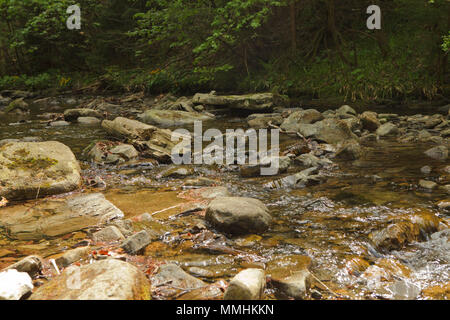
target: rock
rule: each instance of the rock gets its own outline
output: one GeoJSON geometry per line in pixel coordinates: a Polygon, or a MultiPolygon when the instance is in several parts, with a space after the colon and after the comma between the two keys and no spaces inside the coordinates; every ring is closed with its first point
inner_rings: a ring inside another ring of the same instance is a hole
{"type": "Polygon", "coordinates": [[[103,117],[101,113],[95,110],[86,108],[80,108],[76,109],[71,109],[65,110],[64,115],[64,119],[69,122],[76,122],[78,118],[83,117],[92,117],[100,119],[104,118],[103,117]]]}
{"type": "Polygon", "coordinates": [[[13,99],[24,98],[32,98],[36,96],[36,94],[32,92],[27,91],[15,90],[3,90],[2,92],[1,90],[1,95],[3,95],[5,97],[9,97],[13,99]]]}
{"type": "Polygon", "coordinates": [[[417,298],[421,291],[421,289],[413,283],[406,280],[398,280],[388,287],[388,289],[392,294],[394,299],[397,300],[414,300],[417,298]]]}
{"type": "Polygon", "coordinates": [[[194,96],[192,100],[195,105],[204,105],[226,107],[232,109],[240,109],[252,111],[268,111],[273,109],[276,104],[281,104],[285,103],[282,98],[271,93],[263,93],[242,95],[238,95],[218,96],[212,93],[208,94],[203,94],[199,93],[194,96]]]}
{"type": "Polygon", "coordinates": [[[430,286],[422,290],[421,295],[425,300],[450,300],[450,281],[446,282],[447,283],[431,286],[430,286]]]}
{"type": "Polygon", "coordinates": [[[279,257],[272,257],[271,260],[267,262],[267,266],[266,271],[272,280],[276,280],[280,281],[290,276],[294,273],[300,273],[305,271],[309,269],[312,263],[312,259],[308,256],[297,254],[292,254],[279,257]]]}
{"type": "Polygon", "coordinates": [[[354,141],[356,140],[351,140],[351,141],[340,144],[337,151],[335,155],[335,158],[341,160],[354,160],[359,159],[362,155],[362,149],[358,142],[354,141]]]}
{"type": "Polygon", "coordinates": [[[60,267],[65,268],[71,265],[72,263],[77,262],[88,257],[90,252],[91,248],[87,246],[88,247],[82,247],[66,251],[63,255],[55,260],[56,264],[60,267]]]}
{"type": "Polygon", "coordinates": [[[108,259],[99,261],[79,267],[73,266],[68,268],[59,276],[51,280],[37,289],[30,298],[30,300],[151,300],[151,286],[144,273],[131,264],[115,259],[108,259]]]}
{"type": "Polygon", "coordinates": [[[448,148],[445,146],[437,146],[425,151],[425,154],[430,157],[437,160],[443,161],[447,160],[448,156],[448,148]]]}
{"type": "Polygon", "coordinates": [[[213,278],[217,275],[215,273],[206,269],[201,268],[197,267],[190,267],[189,269],[188,267],[188,272],[194,276],[206,278],[213,278]]]}
{"type": "Polygon", "coordinates": [[[123,218],[123,212],[116,207],[111,203],[101,194],[89,194],[85,195],[71,196],[64,199],[52,199],[44,200],[32,206],[20,205],[4,208],[0,217],[0,227],[5,228],[10,238],[22,240],[37,240],[60,236],[92,226],[100,224],[104,224],[114,219],[123,218]]]}
{"type": "Polygon", "coordinates": [[[318,122],[314,124],[314,131],[312,136],[318,140],[323,141],[330,144],[336,144],[340,142],[347,141],[355,139],[355,135],[351,131],[346,124],[346,123],[341,120],[333,119],[334,118],[329,118],[318,122]]]}
{"type": "Polygon", "coordinates": [[[283,173],[287,171],[291,163],[290,157],[286,156],[270,156],[260,160],[259,164],[255,165],[240,165],[240,173],[241,177],[245,177],[246,178],[250,177],[254,177],[266,175],[274,175],[283,173]],[[275,169],[272,173],[270,169],[268,172],[264,172],[264,168],[270,168],[271,166],[275,169]],[[277,161],[278,163],[278,171],[277,168],[277,161]]]}
{"type": "Polygon", "coordinates": [[[417,213],[410,215],[401,216],[392,221],[393,223],[380,231],[372,232],[369,236],[376,248],[388,250],[396,249],[396,250],[400,249],[405,245],[412,242],[423,240],[432,233],[437,231],[439,227],[440,221],[434,214],[425,212],[423,213],[417,213]]]}
{"type": "Polygon", "coordinates": [[[24,258],[10,266],[5,269],[6,270],[14,269],[20,272],[24,272],[27,273],[33,278],[40,274],[43,266],[43,262],[41,257],[37,256],[27,256],[29,257],[24,258]]]}
{"type": "Polygon", "coordinates": [[[240,272],[232,279],[226,291],[224,296],[224,300],[259,300],[263,298],[264,291],[266,283],[265,275],[264,270],[260,269],[255,269],[247,269],[240,272]]]}
{"type": "Polygon", "coordinates": [[[281,280],[272,280],[272,285],[276,288],[283,294],[289,297],[291,297],[297,300],[304,299],[306,295],[307,290],[311,287],[311,273],[307,270],[303,270],[305,271],[295,272],[291,275],[281,280]]]}
{"type": "Polygon", "coordinates": [[[426,174],[430,174],[432,170],[433,169],[429,166],[424,166],[420,169],[421,173],[426,174]]]}
{"type": "Polygon", "coordinates": [[[121,246],[127,253],[132,254],[136,254],[138,253],[146,247],[154,240],[158,239],[159,235],[144,230],[140,232],[135,234],[122,242],[121,246]]]}
{"type": "Polygon", "coordinates": [[[256,129],[261,129],[268,128],[270,123],[277,126],[281,125],[283,121],[283,117],[278,113],[275,113],[271,114],[253,114],[247,117],[247,122],[250,127],[256,129]]]}
{"type": "Polygon", "coordinates": [[[432,136],[429,132],[425,130],[421,130],[418,134],[418,139],[421,141],[425,141],[431,137],[432,136]]]}
{"type": "Polygon", "coordinates": [[[399,131],[397,126],[394,124],[390,122],[389,122],[382,125],[376,130],[376,134],[380,137],[383,137],[397,135],[399,131]]]}
{"type": "Polygon", "coordinates": [[[345,264],[346,269],[350,275],[360,276],[370,265],[369,262],[362,258],[358,257],[351,257],[353,258],[347,260],[345,264]]]}
{"type": "Polygon", "coordinates": [[[325,179],[322,176],[317,174],[318,172],[318,167],[312,167],[292,175],[276,180],[270,182],[264,185],[264,187],[269,189],[292,188],[303,188],[312,185],[318,184],[325,179]]]}
{"type": "Polygon", "coordinates": [[[166,169],[157,176],[159,178],[183,178],[195,174],[195,171],[193,167],[185,166],[173,166],[166,169]]]}
{"type": "Polygon", "coordinates": [[[408,243],[418,240],[420,235],[420,231],[418,226],[410,222],[405,221],[390,225],[386,228],[380,231],[372,233],[369,237],[370,237],[375,245],[379,249],[384,249],[389,250],[396,249],[400,249],[408,243]]]}
{"type": "Polygon", "coordinates": [[[123,240],[126,238],[124,236],[117,227],[113,226],[109,226],[93,234],[93,240],[96,242],[109,242],[123,240]]]}
{"type": "Polygon", "coordinates": [[[360,133],[360,132],[362,128],[362,124],[359,118],[352,116],[349,117],[342,120],[349,128],[352,132],[356,133],[360,133]]]}
{"type": "Polygon", "coordinates": [[[139,155],[137,151],[132,145],[108,141],[98,141],[87,154],[87,158],[90,160],[100,164],[121,164],[126,162],[132,160],[136,159],[139,155]]]}
{"type": "Polygon", "coordinates": [[[437,183],[433,182],[434,181],[422,180],[422,178],[419,182],[419,186],[424,189],[431,190],[432,190],[438,186],[437,183]]]}
{"type": "Polygon", "coordinates": [[[147,124],[159,126],[164,127],[168,127],[188,125],[192,124],[197,121],[206,121],[214,119],[210,115],[193,112],[180,111],[172,110],[157,110],[153,109],[147,111],[140,115],[140,120],[147,124]]]}
{"type": "Polygon", "coordinates": [[[74,155],[70,149],[62,143],[54,141],[47,142],[25,142],[9,143],[0,147],[0,195],[10,200],[36,199],[37,197],[41,197],[69,192],[78,188],[81,184],[80,167],[74,155]]]}
{"type": "Polygon", "coordinates": [[[26,273],[11,269],[0,273],[0,300],[19,300],[23,297],[28,294],[32,291],[34,287],[30,276],[26,273]]]}
{"type": "Polygon", "coordinates": [[[123,220],[119,220],[115,219],[117,220],[113,220],[111,224],[112,225],[118,228],[123,235],[127,237],[132,235],[134,230],[133,231],[133,226],[132,221],[128,220],[129,219],[123,220]]]}
{"type": "Polygon", "coordinates": [[[281,125],[281,129],[288,131],[301,131],[302,124],[313,124],[324,119],[323,115],[315,109],[306,110],[294,112],[286,119],[284,121],[281,125]]]}
{"type": "Polygon", "coordinates": [[[444,192],[448,194],[450,194],[450,184],[446,184],[448,185],[440,186],[440,189],[444,192]]]}
{"type": "Polygon", "coordinates": [[[378,119],[377,114],[378,113],[367,111],[363,113],[362,113],[360,117],[362,123],[363,129],[365,129],[371,132],[375,132],[381,125],[381,124],[378,119]]]}
{"type": "Polygon", "coordinates": [[[232,197],[221,197],[213,200],[207,208],[205,218],[209,222],[215,227],[220,230],[233,234],[263,233],[267,230],[272,219],[266,206],[259,200],[250,198],[232,197]]]}
{"type": "MultiPolygon", "coordinates": [[[[120,139],[124,139],[142,150],[142,155],[150,157],[162,162],[167,162],[171,161],[172,151],[175,146],[180,142],[176,141],[172,141],[172,135],[180,137],[182,136],[179,134],[173,134],[169,129],[161,129],[135,120],[131,120],[126,118],[118,117],[114,121],[104,120],[102,123],[102,127],[111,135],[120,139]]],[[[189,138],[185,141],[187,147],[190,147],[191,141],[189,138]]]]}
{"type": "Polygon", "coordinates": [[[54,121],[49,124],[52,127],[60,127],[69,126],[70,124],[69,122],[65,121],[54,121]]]}
{"type": "Polygon", "coordinates": [[[11,102],[3,111],[7,113],[17,113],[19,114],[28,113],[30,112],[28,103],[26,103],[22,97],[11,102]]]}
{"type": "Polygon", "coordinates": [[[342,119],[347,119],[347,118],[356,116],[357,113],[356,112],[354,109],[347,105],[343,105],[337,110],[336,111],[336,115],[337,115],[342,119]]]}
{"type": "Polygon", "coordinates": [[[332,161],[326,158],[321,159],[321,158],[316,157],[311,151],[311,153],[303,154],[294,159],[296,161],[300,163],[304,166],[309,168],[310,167],[315,167],[319,168],[322,167],[326,167],[332,165],[333,163],[332,161]]]}
{"type": "Polygon", "coordinates": [[[167,298],[174,295],[181,290],[185,291],[189,291],[206,287],[207,285],[206,283],[192,276],[187,273],[180,267],[175,264],[165,264],[160,266],[158,271],[156,275],[151,278],[152,285],[154,288],[158,288],[158,291],[162,291],[162,295],[167,298]]]}
{"type": "Polygon", "coordinates": [[[231,197],[231,193],[229,191],[226,187],[211,187],[207,188],[203,188],[198,190],[197,191],[200,197],[204,199],[213,199],[221,197],[231,197]]]}
{"type": "Polygon", "coordinates": [[[93,117],[78,117],[77,122],[82,125],[86,125],[93,126],[100,125],[101,121],[99,118],[93,117]]]}

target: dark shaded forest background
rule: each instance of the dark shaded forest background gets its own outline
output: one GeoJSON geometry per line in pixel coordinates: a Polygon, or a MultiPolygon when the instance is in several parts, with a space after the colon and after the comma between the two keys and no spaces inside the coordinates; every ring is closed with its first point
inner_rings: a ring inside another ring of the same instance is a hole
{"type": "Polygon", "coordinates": [[[450,18],[450,2],[445,0],[230,0],[81,0],[77,2],[66,0],[0,0],[0,89],[17,89],[63,91],[91,87],[118,92],[134,91],[188,93],[211,90],[222,92],[270,91],[288,95],[353,100],[357,99],[377,101],[385,99],[445,99],[450,96],[448,65],[450,18]],[[367,30],[367,6],[378,4],[382,11],[382,30],[367,30]],[[74,4],[81,6],[82,30],[67,30],[67,8],[74,4]]]}

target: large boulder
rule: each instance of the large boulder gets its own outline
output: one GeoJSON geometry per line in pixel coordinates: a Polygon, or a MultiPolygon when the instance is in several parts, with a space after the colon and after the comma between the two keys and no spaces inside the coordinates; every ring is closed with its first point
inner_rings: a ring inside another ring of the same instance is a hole
{"type": "Polygon", "coordinates": [[[9,236],[14,239],[25,240],[39,240],[45,238],[60,236],[92,226],[100,224],[105,224],[111,220],[124,217],[123,212],[111,203],[101,194],[88,194],[84,195],[72,196],[65,199],[51,199],[40,202],[34,206],[18,205],[2,209],[0,217],[0,228],[5,228],[9,236]]]}
{"type": "Polygon", "coordinates": [[[80,266],[72,266],[64,270],[62,274],[37,289],[30,298],[30,300],[151,300],[151,285],[144,273],[131,264],[115,259],[105,259],[107,260],[98,261],[88,265],[80,266]]]}
{"type": "Polygon", "coordinates": [[[267,230],[272,219],[266,206],[259,200],[250,198],[236,197],[222,197],[212,200],[207,209],[205,219],[218,229],[231,234],[238,234],[261,233],[267,230]]]}
{"type": "Polygon", "coordinates": [[[237,95],[219,96],[214,93],[206,94],[199,93],[194,96],[192,100],[195,105],[208,105],[213,106],[226,107],[232,109],[239,109],[251,111],[266,111],[271,110],[278,104],[283,104],[282,98],[271,93],[264,93],[241,95],[237,95]]]}
{"type": "Polygon", "coordinates": [[[75,157],[70,148],[59,142],[53,141],[47,142],[26,142],[8,143],[0,147],[0,195],[11,200],[35,199],[39,197],[64,193],[72,191],[78,188],[81,184],[80,167],[75,157]]]}
{"type": "Polygon", "coordinates": [[[153,109],[146,111],[140,115],[140,120],[148,124],[164,127],[182,126],[192,124],[197,121],[206,121],[214,119],[210,115],[199,113],[174,110],[157,110],[153,109]]]}

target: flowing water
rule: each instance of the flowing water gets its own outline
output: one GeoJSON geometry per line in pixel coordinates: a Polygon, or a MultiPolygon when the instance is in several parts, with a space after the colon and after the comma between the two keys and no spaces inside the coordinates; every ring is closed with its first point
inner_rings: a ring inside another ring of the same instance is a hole
{"type": "MultiPolygon", "coordinates": [[[[255,235],[227,239],[227,246],[235,252],[202,250],[192,241],[188,229],[202,221],[202,216],[195,213],[180,216],[180,205],[188,201],[183,183],[184,179],[169,178],[165,179],[156,178],[162,167],[147,165],[101,167],[82,161],[83,177],[101,176],[108,188],[100,191],[130,219],[149,212],[154,219],[149,224],[165,233],[164,240],[152,243],[146,250],[146,255],[162,260],[175,261],[185,267],[202,267],[210,272],[204,279],[211,282],[218,279],[228,279],[243,267],[262,266],[267,268],[268,273],[284,273],[290,268],[289,261],[298,257],[310,256],[312,263],[310,268],[318,284],[311,295],[311,299],[344,298],[356,299],[389,298],[401,298],[409,296],[391,286],[400,280],[412,291],[447,283],[449,279],[449,249],[447,241],[433,240],[411,244],[399,251],[379,252],[371,246],[368,235],[371,231],[382,229],[392,217],[424,211],[432,213],[448,221],[448,217],[436,208],[436,202],[449,197],[438,190],[427,194],[416,187],[420,179],[442,179],[441,169],[449,164],[430,159],[422,153],[431,146],[418,144],[401,144],[393,140],[383,140],[369,145],[362,159],[353,162],[335,161],[339,168],[329,172],[325,183],[297,190],[284,189],[270,190],[263,188],[263,184],[280,177],[241,178],[238,172],[217,166],[195,166],[195,176],[203,176],[227,187],[233,195],[253,197],[261,200],[268,206],[274,219],[270,230],[262,235],[255,235]],[[383,258],[397,262],[398,270],[388,279],[382,275],[362,275],[352,271],[350,262],[357,256],[374,266],[383,258]],[[430,174],[423,174],[420,169],[427,164],[434,169],[430,174]]],[[[101,127],[89,127],[73,124],[67,127],[51,127],[36,116],[42,112],[36,106],[30,116],[0,119],[0,140],[37,136],[45,140],[56,140],[68,145],[79,159],[83,160],[83,149],[95,140],[107,138],[101,127]]],[[[51,257],[87,237],[82,231],[71,236],[34,242],[12,241],[0,232],[0,267],[7,265],[26,255],[35,254],[51,257]]],[[[206,125],[222,130],[226,128],[246,128],[245,118],[227,116],[206,125]]],[[[282,136],[282,146],[298,141],[294,137],[282,136]]],[[[267,298],[275,298],[275,291],[268,287],[267,298]]],[[[302,169],[294,166],[289,169],[289,173],[296,173],[302,169]]],[[[86,187],[84,192],[100,192],[86,187]]],[[[306,258],[299,263],[310,263],[306,258]]]]}

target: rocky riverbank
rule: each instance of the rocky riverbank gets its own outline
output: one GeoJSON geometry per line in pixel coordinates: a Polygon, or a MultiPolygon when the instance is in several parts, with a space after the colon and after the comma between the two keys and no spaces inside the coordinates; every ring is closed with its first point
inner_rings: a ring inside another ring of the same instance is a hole
{"type": "Polygon", "coordinates": [[[450,108],[441,108],[440,113],[408,115],[367,111],[359,113],[348,104],[322,111],[307,107],[289,108],[286,100],[270,93],[239,96],[222,96],[214,93],[183,97],[165,96],[147,97],[142,94],[114,97],[37,97],[32,93],[7,91],[0,98],[0,299],[336,299],[448,299],[450,182],[448,151],[450,144],[450,108]],[[277,176],[260,176],[266,160],[257,165],[171,165],[171,151],[177,143],[171,139],[173,131],[180,128],[191,129],[194,121],[202,121],[205,128],[280,129],[280,155],[274,155],[281,166],[277,176]]]}

